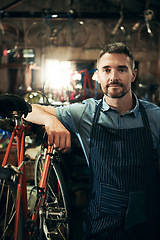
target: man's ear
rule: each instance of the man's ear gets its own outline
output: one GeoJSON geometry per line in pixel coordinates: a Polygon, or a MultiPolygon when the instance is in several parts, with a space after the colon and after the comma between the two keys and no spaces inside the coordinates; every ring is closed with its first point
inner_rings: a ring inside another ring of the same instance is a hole
{"type": "Polygon", "coordinates": [[[95,73],[96,79],[100,85],[100,81],[99,72],[97,69],[95,73]]]}
{"type": "Polygon", "coordinates": [[[137,74],[137,69],[134,69],[133,72],[133,76],[131,82],[134,82],[136,78],[137,74]]]}

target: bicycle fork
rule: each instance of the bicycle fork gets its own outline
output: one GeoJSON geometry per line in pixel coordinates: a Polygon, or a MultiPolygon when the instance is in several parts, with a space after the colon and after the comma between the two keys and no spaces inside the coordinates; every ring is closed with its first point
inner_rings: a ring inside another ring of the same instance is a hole
{"type": "Polygon", "coordinates": [[[26,219],[27,221],[28,217],[27,202],[27,198],[26,183],[25,185],[26,180],[25,167],[23,162],[24,152],[24,144],[25,132],[25,128],[22,124],[22,126],[15,126],[15,128],[12,133],[8,146],[6,151],[2,165],[4,167],[6,166],[9,155],[9,153],[11,149],[14,138],[16,136],[17,147],[17,151],[18,167],[17,169],[18,171],[19,169],[18,178],[17,192],[16,201],[16,207],[15,222],[14,240],[17,240],[18,232],[18,226],[19,218],[20,206],[21,196],[22,198],[25,221],[26,219]],[[23,174],[23,175],[21,174],[22,172],[23,174]]]}
{"type": "MultiPolygon", "coordinates": [[[[41,207],[45,200],[46,195],[47,181],[48,174],[50,165],[50,159],[51,155],[54,151],[54,150],[53,146],[48,146],[48,149],[46,157],[44,164],[41,178],[40,183],[38,188],[38,192],[37,201],[34,212],[32,216],[32,222],[34,222],[36,226],[36,224],[39,216],[40,220],[40,226],[41,236],[42,234],[43,225],[42,227],[43,220],[43,211],[41,207]]],[[[42,239],[43,240],[42,236],[41,237],[42,239]]],[[[31,233],[30,234],[31,236],[31,233]]]]}

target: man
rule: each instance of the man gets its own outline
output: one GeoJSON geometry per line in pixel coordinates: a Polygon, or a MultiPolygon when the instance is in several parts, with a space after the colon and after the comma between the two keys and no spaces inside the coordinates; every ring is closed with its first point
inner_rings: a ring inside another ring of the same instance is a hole
{"type": "Polygon", "coordinates": [[[77,103],[67,106],[54,109],[53,107],[44,107],[37,105],[33,105],[33,112],[26,118],[30,121],[44,125],[48,134],[48,142],[61,151],[67,151],[70,147],[70,136],[69,131],[75,132],[81,141],[90,168],[91,184],[90,195],[84,221],[84,239],[101,240],[144,240],[156,240],[160,239],[160,183],[158,165],[158,159],[160,159],[160,108],[154,104],[140,100],[132,92],[131,87],[131,83],[135,81],[137,71],[135,68],[134,59],[128,48],[122,43],[114,43],[108,45],[100,52],[97,63],[97,76],[103,92],[104,96],[102,100],[88,99],[82,103],[77,103]]]}

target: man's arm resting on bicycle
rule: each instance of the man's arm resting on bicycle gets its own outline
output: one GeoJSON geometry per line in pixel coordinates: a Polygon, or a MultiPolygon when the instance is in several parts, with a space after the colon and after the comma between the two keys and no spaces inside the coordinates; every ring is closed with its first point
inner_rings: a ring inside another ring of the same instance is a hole
{"type": "Polygon", "coordinates": [[[48,136],[48,142],[50,145],[54,144],[54,147],[61,151],[66,152],[70,149],[71,145],[71,140],[70,133],[57,118],[56,115],[56,113],[54,107],[44,106],[39,105],[37,104],[33,104],[32,107],[32,112],[28,114],[26,118],[24,119],[26,120],[39,125],[44,125],[48,136]]]}

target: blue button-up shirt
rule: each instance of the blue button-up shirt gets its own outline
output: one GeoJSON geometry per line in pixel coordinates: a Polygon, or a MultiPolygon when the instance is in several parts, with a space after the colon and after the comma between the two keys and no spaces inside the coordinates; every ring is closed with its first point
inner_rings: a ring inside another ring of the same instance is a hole
{"type": "MultiPolygon", "coordinates": [[[[68,130],[74,132],[78,137],[82,145],[87,162],[88,162],[90,142],[90,137],[91,129],[96,107],[101,100],[97,100],[90,98],[85,100],[81,103],[76,103],[61,107],[56,108],[56,114],[58,118],[62,123],[68,130]]],[[[136,104],[135,108],[123,114],[121,114],[116,110],[112,108],[107,104],[103,97],[103,102],[101,112],[100,111],[99,123],[103,125],[111,128],[122,129],[135,128],[142,127],[143,125],[142,119],[139,107],[139,102],[136,96],[134,95],[136,99],[136,104]]],[[[149,121],[151,131],[153,140],[153,143],[157,158],[160,159],[160,107],[152,103],[145,101],[140,100],[146,110],[149,121]]]]}

